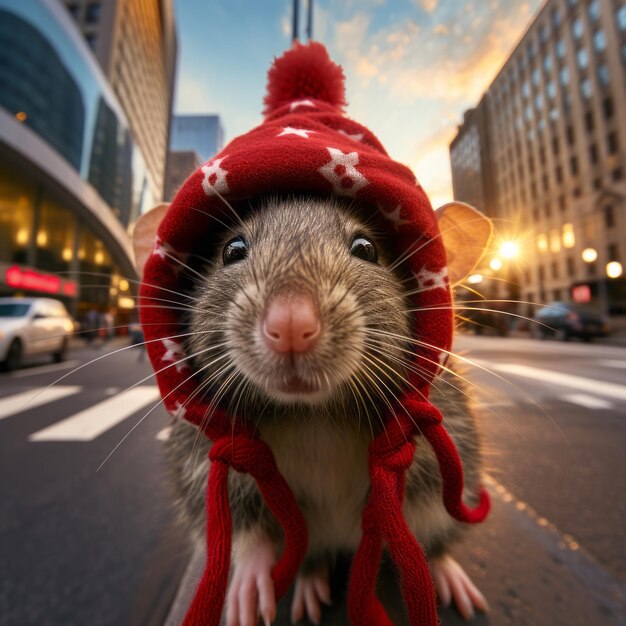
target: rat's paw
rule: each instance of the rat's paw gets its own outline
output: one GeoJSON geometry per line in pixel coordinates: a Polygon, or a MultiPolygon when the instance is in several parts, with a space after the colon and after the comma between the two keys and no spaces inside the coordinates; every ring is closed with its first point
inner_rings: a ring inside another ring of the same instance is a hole
{"type": "Polygon", "coordinates": [[[430,566],[439,601],[443,607],[448,606],[452,600],[460,613],[466,620],[473,619],[476,609],[482,612],[487,612],[489,608],[487,601],[483,595],[474,584],[458,562],[448,555],[431,560],[430,566]]]}
{"type": "Polygon", "coordinates": [[[260,542],[253,546],[249,546],[236,557],[233,575],[228,593],[226,605],[226,626],[257,626],[260,617],[265,625],[269,626],[276,617],[276,603],[274,586],[271,576],[271,570],[276,560],[273,547],[269,542],[260,542]]]}
{"type": "Polygon", "coordinates": [[[293,625],[307,616],[310,622],[314,624],[319,624],[321,619],[321,602],[327,605],[331,605],[331,596],[328,578],[328,567],[326,565],[315,571],[305,574],[300,573],[296,580],[291,611],[291,618],[293,625]]]}

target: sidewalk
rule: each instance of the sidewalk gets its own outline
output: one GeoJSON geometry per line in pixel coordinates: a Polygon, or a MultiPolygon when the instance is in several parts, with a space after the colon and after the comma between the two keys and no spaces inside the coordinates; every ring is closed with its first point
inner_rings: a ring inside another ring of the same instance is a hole
{"type": "MultiPolygon", "coordinates": [[[[464,543],[453,553],[488,599],[491,609],[488,616],[480,615],[471,623],[480,626],[587,626],[591,625],[626,626],[626,585],[615,578],[570,538],[563,536],[522,503],[518,502],[492,479],[487,484],[493,500],[492,513],[484,524],[471,530],[464,543]]],[[[196,552],[192,557],[164,626],[180,626],[202,571],[205,556],[196,552]]],[[[402,600],[389,568],[381,570],[379,594],[395,626],[408,626],[402,607],[402,600]]],[[[344,626],[348,624],[344,599],[340,591],[332,607],[323,613],[322,626],[344,626]]],[[[440,611],[441,626],[457,626],[465,623],[452,608],[440,611]]],[[[289,617],[290,596],[279,604],[279,615],[274,626],[287,626],[291,624],[289,617]]]]}

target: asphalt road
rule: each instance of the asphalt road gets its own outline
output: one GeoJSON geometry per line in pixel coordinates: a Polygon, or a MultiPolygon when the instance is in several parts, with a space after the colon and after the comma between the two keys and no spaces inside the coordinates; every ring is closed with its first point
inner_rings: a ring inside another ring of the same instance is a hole
{"type": "MultiPolygon", "coordinates": [[[[98,471],[100,464],[129,431],[158,402],[153,381],[149,378],[130,391],[127,387],[150,375],[148,364],[138,362],[135,349],[108,356],[109,348],[74,350],[62,366],[36,365],[0,377],[0,624],[15,626],[76,625],[128,626],[162,624],[188,561],[187,546],[175,525],[159,446],[168,419],[160,406],[150,413],[98,471]],[[106,354],[103,358],[56,383],[47,392],[42,390],[75,367],[106,354]]],[[[477,624],[528,626],[626,625],[626,544],[624,540],[626,457],[626,348],[513,339],[462,336],[457,341],[456,352],[468,361],[464,374],[472,384],[469,393],[480,417],[487,458],[487,485],[493,495],[493,511],[487,523],[473,529],[456,554],[491,601],[491,616],[478,618],[477,624]]],[[[345,624],[340,602],[323,624],[345,624]]],[[[452,611],[441,613],[446,626],[459,623],[452,611]]],[[[187,571],[188,591],[196,574],[192,566],[187,571]]],[[[399,605],[390,588],[390,603],[399,605]]]]}

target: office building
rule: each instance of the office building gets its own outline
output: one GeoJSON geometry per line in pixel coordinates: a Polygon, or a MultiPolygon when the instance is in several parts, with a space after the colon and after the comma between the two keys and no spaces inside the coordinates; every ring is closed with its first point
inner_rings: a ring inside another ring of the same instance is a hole
{"type": "Polygon", "coordinates": [[[202,162],[209,160],[222,149],[224,134],[220,117],[216,115],[174,115],[172,122],[170,145],[171,151],[195,151],[199,156],[202,162]]]}
{"type": "Polygon", "coordinates": [[[481,100],[479,107],[465,120],[450,147],[455,199],[471,201],[484,195],[494,198],[488,211],[499,218],[499,224],[517,225],[521,248],[516,264],[522,300],[543,302],[569,300],[591,303],[613,315],[626,314],[626,281],[622,268],[626,263],[626,4],[617,0],[547,0],[481,100]],[[475,131],[477,117],[487,120],[486,133],[475,131]],[[466,147],[465,137],[474,137],[475,147],[466,147]]]}
{"type": "Polygon", "coordinates": [[[155,188],[154,193],[160,200],[164,186],[177,51],[177,43],[173,4],[172,0],[63,0],[98,61],[126,116],[136,141],[145,157],[155,188]]]}
{"type": "Polygon", "coordinates": [[[202,162],[198,154],[194,151],[169,151],[164,197],[165,201],[170,202],[189,175],[197,170],[200,166],[202,162]]]}
{"type": "Polygon", "coordinates": [[[78,317],[89,309],[131,311],[134,306],[132,280],[136,276],[127,228],[142,213],[161,199],[145,155],[135,140],[128,119],[86,43],[62,4],[55,0],[30,0],[26,2],[0,0],[0,295],[49,295],[62,299],[78,317]]]}

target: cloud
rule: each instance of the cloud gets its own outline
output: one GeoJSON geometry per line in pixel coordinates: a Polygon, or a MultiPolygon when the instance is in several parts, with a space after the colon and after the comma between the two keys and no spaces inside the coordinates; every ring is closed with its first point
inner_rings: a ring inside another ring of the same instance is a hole
{"type": "Polygon", "coordinates": [[[437,7],[438,1],[439,0],[418,0],[418,5],[427,12],[430,13],[434,12],[437,7]]]}

